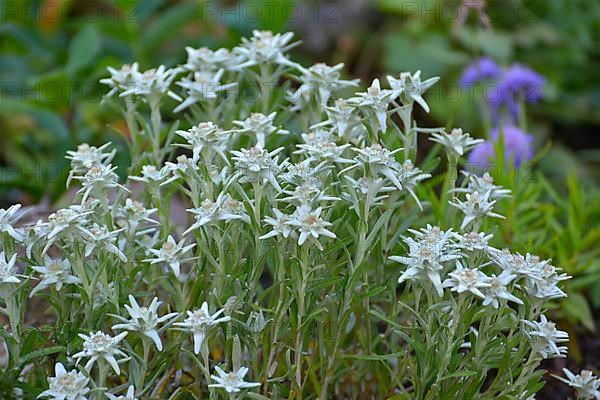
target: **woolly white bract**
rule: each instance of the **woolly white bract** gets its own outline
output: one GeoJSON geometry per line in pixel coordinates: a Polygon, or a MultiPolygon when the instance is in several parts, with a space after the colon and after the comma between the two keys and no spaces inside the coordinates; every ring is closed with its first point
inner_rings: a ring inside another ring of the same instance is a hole
{"type": "MultiPolygon", "coordinates": [[[[559,284],[568,277],[546,260],[500,248],[510,244],[499,233],[511,191],[495,184],[491,174],[476,175],[463,168],[463,155],[480,141],[459,130],[419,129],[411,114],[415,104],[428,112],[427,92],[438,78],[423,79],[419,71],[374,80],[365,90],[356,88],[358,81],[342,77],[342,65],[302,67],[289,58],[293,35],[256,32],[231,51],[187,48],[188,60],[181,66],[140,71],[138,64],[109,69],[107,100],[122,109],[132,163],[126,172],[113,165],[116,152],[109,143],[98,147],[84,144],[67,153],[71,164],[68,185],[77,187],[73,203],[34,223],[19,213],[19,205],[0,211],[2,250],[0,257],[0,291],[11,326],[7,338],[13,365],[18,365],[29,328],[22,319],[29,304],[45,308],[56,328],[42,331],[48,344],[32,354],[56,359],[56,375],[39,384],[42,396],[64,400],[108,397],[112,399],[166,398],[193,392],[193,398],[321,398],[389,398],[417,399],[526,398],[535,394],[540,376],[534,372],[543,358],[565,356],[568,335],[546,318],[549,300],[566,296],[559,284]],[[427,136],[446,150],[448,172],[436,170],[417,159],[417,135],[427,136]],[[77,365],[81,359],[88,373],[65,370],[63,364],[77,365]],[[258,98],[246,98],[241,91],[251,86],[259,93],[258,98]]],[[[569,376],[569,383],[587,395],[597,389],[593,380],[569,376]]],[[[18,377],[35,385],[34,374],[18,377]]]]}

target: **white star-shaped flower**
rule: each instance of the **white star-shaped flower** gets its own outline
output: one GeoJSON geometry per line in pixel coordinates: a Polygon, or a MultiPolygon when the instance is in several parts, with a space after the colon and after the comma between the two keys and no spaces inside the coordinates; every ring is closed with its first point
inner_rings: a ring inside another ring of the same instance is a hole
{"type": "Polygon", "coordinates": [[[211,375],[211,378],[218,383],[207,385],[212,388],[223,388],[228,393],[236,393],[243,389],[259,387],[261,383],[253,382],[248,382],[244,381],[244,378],[248,372],[248,368],[244,367],[239,368],[237,371],[227,373],[217,366],[214,367],[218,375],[219,376],[211,375]]]}
{"type": "Polygon", "coordinates": [[[450,278],[446,279],[443,283],[443,287],[449,287],[453,291],[460,293],[469,292],[485,300],[485,296],[482,292],[481,289],[490,287],[490,278],[476,268],[465,268],[460,261],[456,260],[456,269],[449,273],[450,278]]]}
{"type": "Polygon", "coordinates": [[[49,398],[53,400],[87,400],[86,394],[91,390],[87,386],[90,379],[81,373],[75,370],[67,372],[62,363],[55,363],[55,377],[48,377],[49,388],[38,396],[38,398],[49,398]]]}
{"type": "Polygon", "coordinates": [[[89,358],[89,359],[85,366],[86,370],[90,371],[96,361],[103,358],[113,369],[118,376],[120,373],[119,362],[123,362],[127,360],[126,355],[118,346],[119,342],[127,335],[126,331],[114,337],[112,337],[98,330],[96,333],[92,332],[88,335],[80,334],[79,335],[84,341],[82,351],[73,355],[75,359],[89,358]],[[117,361],[117,357],[124,357],[122,358],[117,361]]]}
{"type": "Polygon", "coordinates": [[[155,296],[149,306],[140,306],[133,296],[129,295],[130,305],[124,306],[130,316],[130,320],[116,315],[114,316],[124,323],[113,325],[112,330],[122,330],[135,331],[151,339],[155,344],[158,351],[162,351],[163,347],[158,330],[158,325],[177,316],[179,313],[170,313],[166,314],[161,317],[158,316],[158,309],[161,303],[155,296]]]}
{"type": "Polygon", "coordinates": [[[81,283],[81,279],[73,275],[72,274],[71,265],[69,259],[53,259],[47,256],[44,256],[44,266],[32,266],[31,268],[42,275],[42,278],[40,282],[30,293],[30,297],[36,293],[52,285],[55,285],[57,291],[61,290],[64,284],[77,284],[81,283]]]}
{"type": "Polygon", "coordinates": [[[185,245],[185,239],[182,239],[178,244],[170,234],[169,236],[159,249],[149,249],[149,252],[154,255],[154,258],[143,260],[144,262],[148,262],[152,264],[165,263],[171,268],[176,276],[179,277],[180,273],[180,264],[183,262],[188,261],[192,258],[183,258],[183,255],[187,253],[197,245],[195,244],[185,245]]]}
{"type": "Polygon", "coordinates": [[[386,76],[392,90],[402,97],[405,102],[417,102],[426,112],[430,111],[429,107],[423,98],[423,94],[436,83],[439,81],[440,77],[433,77],[423,81],[421,79],[421,71],[416,71],[415,73],[405,72],[401,73],[399,78],[395,78],[391,76],[386,76]]]}
{"type": "Polygon", "coordinates": [[[187,311],[188,317],[182,322],[177,322],[173,324],[179,327],[183,330],[192,334],[194,343],[194,351],[197,355],[201,350],[201,346],[210,328],[218,323],[230,321],[232,317],[226,316],[219,318],[219,315],[223,313],[225,309],[221,309],[211,315],[209,311],[207,302],[203,302],[200,308],[193,311],[187,311]]]}

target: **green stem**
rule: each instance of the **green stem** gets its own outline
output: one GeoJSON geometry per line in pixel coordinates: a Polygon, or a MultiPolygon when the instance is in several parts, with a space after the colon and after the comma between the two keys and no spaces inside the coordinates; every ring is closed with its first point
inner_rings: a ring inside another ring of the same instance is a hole
{"type": "Polygon", "coordinates": [[[402,107],[403,108],[399,113],[403,125],[404,131],[404,138],[403,142],[404,154],[405,160],[411,159],[411,150],[415,150],[414,151],[416,155],[416,147],[415,143],[416,136],[413,140],[413,135],[412,122],[412,112],[413,104],[412,102],[402,107]]]}
{"type": "MultiPolygon", "coordinates": [[[[209,352],[208,343],[205,339],[202,344],[201,351],[201,355],[204,368],[203,367],[204,371],[203,371],[207,386],[211,381],[210,375],[210,371],[209,352]]],[[[213,392],[211,389],[210,393],[210,397],[212,398],[213,392]]]]}
{"type": "Polygon", "coordinates": [[[139,386],[140,390],[142,390],[144,386],[144,383],[146,374],[148,367],[148,362],[150,347],[149,339],[145,338],[147,337],[142,337],[143,355],[143,360],[142,371],[140,375],[140,379],[139,386]]]}
{"type": "Polygon", "coordinates": [[[284,315],[284,308],[287,303],[284,298],[286,293],[284,283],[285,276],[284,261],[284,249],[281,245],[281,241],[279,241],[278,252],[277,250],[278,258],[278,262],[276,266],[276,271],[277,283],[279,286],[279,295],[275,311],[275,315],[271,330],[270,347],[265,370],[265,378],[264,393],[268,394],[268,380],[270,372],[274,359],[276,349],[275,345],[278,339],[279,331],[284,315]]]}
{"type": "MultiPolygon", "coordinates": [[[[320,399],[325,400],[328,396],[328,388],[333,378],[333,370],[345,322],[345,316],[352,302],[354,292],[353,288],[346,287],[344,291],[344,299],[339,313],[340,319],[337,324],[337,328],[332,351],[328,357],[325,377],[321,389],[320,399]]],[[[350,276],[363,264],[366,251],[365,247],[366,237],[369,228],[368,223],[370,208],[372,201],[372,194],[369,192],[363,206],[362,213],[359,223],[359,232],[357,240],[357,245],[350,276]]],[[[368,348],[367,347],[368,354],[372,354],[371,341],[370,302],[368,296],[364,301],[364,314],[365,319],[368,348]]],[[[364,270],[363,281],[366,288],[368,288],[368,269],[364,270]]]]}
{"type": "Polygon", "coordinates": [[[452,323],[448,337],[447,347],[439,367],[437,376],[430,393],[433,393],[435,399],[438,394],[439,394],[441,389],[439,385],[440,385],[446,372],[451,359],[452,353],[454,349],[454,342],[460,319],[462,312],[462,308],[464,303],[465,295],[461,293],[458,296],[458,300],[454,307],[452,318],[452,323]]]}
{"type": "Polygon", "coordinates": [[[254,259],[253,270],[250,276],[250,298],[254,295],[262,272],[262,268],[260,265],[262,245],[260,240],[261,232],[261,207],[263,191],[263,187],[257,182],[253,183],[254,193],[254,259]]]}
{"type": "Polygon", "coordinates": [[[296,376],[295,383],[297,386],[297,398],[302,399],[302,370],[301,366],[302,362],[303,342],[303,331],[302,326],[304,313],[306,289],[308,277],[308,246],[306,245],[302,247],[302,256],[300,265],[301,269],[301,280],[298,292],[298,305],[297,328],[295,346],[295,368],[296,376]]]}
{"type": "Polygon", "coordinates": [[[261,64],[260,67],[260,82],[259,82],[261,90],[262,109],[262,113],[266,115],[269,110],[269,102],[270,98],[269,83],[268,81],[270,77],[269,64],[261,64]]]}
{"type": "Polygon", "coordinates": [[[21,342],[20,332],[21,330],[21,314],[19,304],[16,293],[13,289],[9,296],[5,298],[6,305],[10,323],[12,335],[17,343],[21,342]]]}
{"type": "Polygon", "coordinates": [[[161,132],[161,121],[162,121],[160,109],[160,99],[151,100],[150,106],[151,110],[152,139],[152,144],[153,156],[155,161],[157,165],[160,165],[162,161],[162,157],[160,152],[161,132]]]}
{"type": "MultiPolygon", "coordinates": [[[[97,386],[99,388],[106,388],[106,380],[108,372],[108,365],[102,357],[97,360],[98,367],[97,386]]],[[[103,392],[105,392],[101,390],[97,392],[97,400],[104,400],[103,392]]]]}
{"type": "MultiPolygon", "coordinates": [[[[452,196],[451,192],[456,188],[456,184],[458,177],[458,155],[454,154],[452,150],[449,150],[448,157],[448,170],[447,174],[448,178],[448,185],[447,196],[452,196]]],[[[454,227],[456,216],[456,208],[450,205],[447,209],[447,216],[448,226],[454,227]]]]}

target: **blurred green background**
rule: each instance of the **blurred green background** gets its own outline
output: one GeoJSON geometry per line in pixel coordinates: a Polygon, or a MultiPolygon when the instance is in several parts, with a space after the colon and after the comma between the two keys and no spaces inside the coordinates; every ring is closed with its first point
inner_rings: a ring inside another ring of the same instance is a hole
{"type": "Polygon", "coordinates": [[[295,51],[295,57],[304,62],[346,63],[348,75],[368,80],[386,73],[422,69],[425,76],[439,75],[443,80],[429,97],[433,113],[421,116],[424,125],[441,126],[454,123],[477,135],[482,128],[475,97],[456,92],[456,82],[463,68],[479,56],[488,55],[502,65],[518,62],[526,64],[547,78],[543,101],[529,108],[530,132],[534,134],[539,149],[551,140],[554,144],[542,159],[541,166],[547,176],[561,180],[574,168],[587,183],[598,179],[600,110],[600,2],[581,0],[490,1],[388,0],[348,0],[333,2],[292,0],[206,1],[129,0],[121,1],[25,1],[1,1],[0,56],[0,73],[2,77],[2,100],[0,104],[0,203],[37,202],[46,196],[53,201],[63,193],[67,167],[63,157],[65,151],[80,142],[101,143],[110,140],[119,145],[124,128],[113,110],[99,103],[105,90],[97,81],[107,75],[106,68],[136,61],[145,69],[161,64],[172,66],[185,60],[184,46],[232,46],[254,29],[293,30],[304,44],[295,51]]]}

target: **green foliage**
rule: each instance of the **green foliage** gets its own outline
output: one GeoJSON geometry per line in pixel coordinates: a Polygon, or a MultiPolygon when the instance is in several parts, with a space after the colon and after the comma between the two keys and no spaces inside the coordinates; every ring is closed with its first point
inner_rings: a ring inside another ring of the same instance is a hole
{"type": "MultiPolygon", "coordinates": [[[[522,374],[530,365],[514,365],[506,349],[523,347],[508,335],[481,338],[480,358],[462,356],[462,339],[473,338],[469,327],[483,323],[483,315],[467,311],[460,324],[450,329],[445,311],[393,290],[400,270],[387,264],[387,256],[404,249],[401,240],[409,227],[431,223],[451,227],[447,178],[417,187],[418,196],[427,198],[431,213],[423,217],[417,208],[391,202],[390,209],[369,214],[369,234],[361,238],[371,253],[349,274],[359,253],[355,243],[360,240],[360,218],[351,209],[327,215],[348,236],[329,245],[324,254],[308,253],[313,268],[307,272],[300,251],[292,249],[285,276],[259,294],[246,283],[261,276],[246,276],[254,263],[264,263],[272,278],[280,274],[281,254],[291,250],[278,242],[255,259],[244,257],[254,251],[250,232],[217,231],[230,241],[219,244],[220,237],[200,236],[198,242],[214,251],[202,254],[197,265],[217,270],[227,263],[227,273],[209,292],[203,284],[215,277],[203,269],[184,297],[175,283],[161,276],[150,275],[150,285],[160,285],[179,310],[198,305],[196,299],[209,298],[212,304],[224,305],[228,298],[236,297],[235,309],[245,301],[256,300],[272,320],[261,342],[242,335],[243,348],[279,358],[273,377],[258,357],[251,366],[269,387],[280,387],[280,395],[294,398],[294,339],[283,344],[274,339],[314,329],[314,335],[304,336],[300,348],[324,349],[324,354],[308,353],[300,365],[306,366],[305,392],[321,392],[324,378],[347,388],[347,398],[363,395],[359,385],[385,382],[377,394],[392,399],[410,399],[415,393],[392,393],[408,381],[420,383],[410,390],[431,398],[498,398],[507,382],[521,385],[529,395],[540,387],[543,371],[522,374]],[[367,267],[372,267],[377,283],[361,285],[367,267]],[[287,327],[274,329],[289,310],[302,318],[291,318],[287,327]],[[442,370],[452,371],[436,382],[437,374],[442,370]],[[451,357],[431,350],[449,349],[451,357]],[[338,352],[338,346],[362,352],[338,352]],[[299,306],[305,302],[311,306],[300,312],[299,306]],[[407,325],[401,314],[415,324],[407,325]],[[384,336],[375,334],[383,326],[384,336]]],[[[595,38],[600,30],[600,5],[584,0],[546,2],[532,1],[509,1],[492,10],[492,30],[481,27],[472,13],[464,26],[409,10],[413,2],[380,0],[373,6],[380,14],[379,27],[369,27],[369,42],[381,50],[381,57],[365,57],[369,71],[423,70],[425,76],[442,75],[442,88],[455,82],[462,68],[476,56],[486,54],[506,65],[514,61],[530,65],[549,78],[544,101],[534,108],[528,130],[536,135],[543,158],[516,171],[505,168],[502,150],[498,148],[496,182],[512,190],[514,197],[497,204],[505,223],[483,225],[495,234],[493,245],[548,258],[575,278],[565,284],[569,297],[559,302],[551,314],[562,321],[594,331],[594,309],[600,307],[600,192],[595,185],[597,153],[575,153],[558,144],[546,153],[548,135],[563,139],[590,134],[600,123],[600,92],[595,38]]],[[[64,194],[69,166],[62,156],[81,142],[100,144],[111,140],[119,152],[114,162],[122,179],[127,176],[132,133],[115,105],[100,106],[99,101],[105,90],[97,80],[107,75],[105,67],[140,61],[143,70],[162,63],[171,66],[181,62],[183,46],[228,46],[256,27],[280,30],[289,24],[278,11],[272,19],[264,9],[258,21],[206,14],[206,1],[113,1],[98,18],[78,2],[65,2],[60,19],[50,22],[27,12],[12,16],[0,27],[0,62],[3,81],[0,114],[0,197],[27,195],[23,202],[58,201],[64,194]]],[[[69,321],[68,314],[77,314],[89,328],[104,325],[107,312],[118,313],[126,297],[119,293],[98,311],[89,308],[84,290],[73,290],[67,294],[83,296],[77,301],[63,304],[47,296],[60,321],[56,329],[23,328],[20,356],[11,355],[11,366],[0,375],[0,398],[11,398],[15,384],[32,398],[46,385],[45,369],[82,346],[77,336],[80,321],[69,321]],[[41,365],[26,383],[18,377],[30,363],[41,365]]],[[[483,137],[488,127],[471,96],[449,99],[447,94],[431,93],[429,124],[460,125],[483,137]]],[[[145,383],[150,386],[169,374],[170,355],[180,352],[185,337],[173,333],[170,347],[151,361],[145,383]]],[[[188,375],[171,398],[202,398],[201,391],[188,375]]],[[[118,276],[117,288],[136,282],[136,294],[150,295],[136,277],[144,268],[133,265],[129,275],[118,276]]],[[[145,201],[160,209],[163,236],[173,225],[167,221],[170,207],[153,193],[145,201]]],[[[167,110],[159,140],[173,140],[176,116],[167,110]]],[[[421,164],[435,172],[446,166],[435,147],[421,164]]],[[[236,345],[231,331],[226,332],[222,352],[214,358],[225,361],[236,345]]],[[[139,383],[143,360],[139,356],[131,361],[128,374],[139,383]]],[[[107,259],[104,271],[86,272],[94,283],[111,270],[107,259]]],[[[353,62],[353,56],[339,51],[325,58],[353,62]]],[[[193,371],[206,380],[207,368],[199,359],[193,371]]],[[[45,2],[26,0],[19,3],[23,10],[38,7],[45,2]]],[[[143,342],[134,340],[129,351],[140,354],[143,342]]],[[[191,120],[203,119],[205,110],[193,109],[191,120]]],[[[138,115],[141,130],[150,131],[150,123],[138,115]]],[[[444,2],[433,0],[423,2],[426,10],[444,2]]],[[[150,155],[134,162],[134,174],[150,155]]],[[[174,151],[168,148],[160,158],[172,158],[174,151]]],[[[259,393],[248,393],[250,399],[265,400],[259,393]]],[[[171,197],[176,190],[168,188],[161,195],[171,197]]],[[[2,330],[8,344],[15,337],[2,330]]],[[[223,114],[222,119],[230,121],[236,116],[223,114]]],[[[186,349],[183,357],[196,358],[186,349]]],[[[251,199],[244,199],[250,213],[251,199]]],[[[503,323],[501,314],[494,323],[503,323]]]]}

